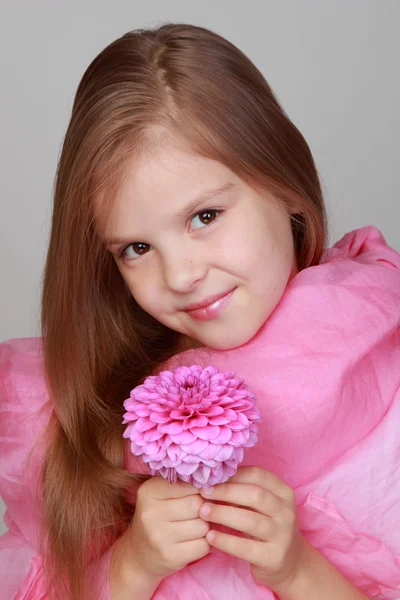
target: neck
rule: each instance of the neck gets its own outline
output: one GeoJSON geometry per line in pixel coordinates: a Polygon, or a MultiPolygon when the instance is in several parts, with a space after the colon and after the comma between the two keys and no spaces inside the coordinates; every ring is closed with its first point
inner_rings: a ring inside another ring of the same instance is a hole
{"type": "Polygon", "coordinates": [[[204,344],[203,344],[197,340],[196,340],[185,335],[181,335],[178,347],[179,351],[183,352],[189,350],[204,347],[204,344]]]}

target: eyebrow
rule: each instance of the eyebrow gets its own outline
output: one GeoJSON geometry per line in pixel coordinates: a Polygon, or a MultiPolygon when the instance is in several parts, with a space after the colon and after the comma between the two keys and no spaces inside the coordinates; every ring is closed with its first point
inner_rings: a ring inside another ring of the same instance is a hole
{"type": "MultiPolygon", "coordinates": [[[[228,182],[223,185],[212,189],[204,190],[197,195],[190,203],[177,213],[177,218],[183,218],[193,213],[199,205],[209,201],[218,196],[237,187],[237,184],[233,182],[228,182]]],[[[131,242],[133,238],[132,237],[126,238],[119,238],[107,239],[105,240],[108,246],[123,244],[131,242]]]]}
{"type": "Polygon", "coordinates": [[[236,187],[237,184],[233,182],[228,182],[223,185],[217,188],[212,189],[204,190],[197,195],[193,201],[192,201],[177,214],[178,217],[184,217],[193,213],[198,207],[200,205],[211,200],[216,197],[236,187]]]}

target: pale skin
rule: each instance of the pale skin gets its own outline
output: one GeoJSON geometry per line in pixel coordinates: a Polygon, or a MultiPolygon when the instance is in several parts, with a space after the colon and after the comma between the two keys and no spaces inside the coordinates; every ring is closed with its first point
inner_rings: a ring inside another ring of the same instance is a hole
{"type": "MultiPolygon", "coordinates": [[[[160,146],[158,154],[144,155],[131,165],[114,207],[107,221],[104,236],[128,287],[140,306],[157,320],[180,333],[189,346],[203,345],[222,350],[238,347],[251,339],[277,306],[286,287],[296,272],[296,265],[289,209],[270,194],[261,194],[220,163],[190,154],[179,142],[160,146]],[[215,319],[195,322],[185,310],[186,306],[234,289],[230,304],[215,319]]],[[[110,570],[110,592],[112,600],[150,600],[162,580],[191,562],[205,557],[213,546],[231,555],[249,562],[255,580],[261,585],[272,589],[281,600],[362,600],[368,598],[349,582],[318,552],[309,545],[298,528],[294,492],[273,474],[257,467],[240,467],[236,475],[209,495],[186,483],[171,484],[158,477],[151,478],[139,488],[135,515],[125,535],[115,543],[110,570]],[[245,536],[230,535],[213,529],[213,524],[227,526],[245,536]]]]}
{"type": "Polygon", "coordinates": [[[309,545],[299,530],[296,513],[295,495],[287,485],[271,473],[258,467],[240,467],[236,475],[226,483],[201,491],[186,483],[171,484],[158,477],[153,478],[139,488],[135,515],[127,532],[115,545],[110,570],[110,592],[112,600],[150,600],[163,578],[185,567],[188,563],[206,557],[211,546],[250,563],[253,576],[257,583],[272,589],[281,600],[344,600],[364,600],[368,598],[343,577],[323,556],[309,545]],[[212,523],[228,526],[246,535],[242,537],[213,530],[212,523]]]}
{"type": "Polygon", "coordinates": [[[155,477],[142,484],[138,490],[135,514],[127,532],[115,545],[110,568],[110,591],[112,600],[150,599],[163,578],[185,567],[188,563],[206,556],[211,548],[205,536],[210,529],[209,524],[200,517],[200,509],[204,503],[198,489],[189,484],[182,482],[172,484],[159,477],[155,477]]]}

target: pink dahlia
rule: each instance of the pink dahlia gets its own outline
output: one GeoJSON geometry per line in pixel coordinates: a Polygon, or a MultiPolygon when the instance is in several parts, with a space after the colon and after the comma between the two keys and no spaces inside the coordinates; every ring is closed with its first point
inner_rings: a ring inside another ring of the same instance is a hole
{"type": "Polygon", "coordinates": [[[135,456],[139,456],[148,464],[151,475],[160,475],[174,483],[178,478],[199,488],[224,482],[236,473],[238,465],[243,459],[243,449],[253,447],[257,441],[257,424],[261,419],[254,396],[247,388],[243,380],[236,378],[234,373],[221,372],[214,366],[203,368],[197,365],[189,367],[183,366],[172,371],[163,371],[157,376],[151,376],[131,391],[130,396],[124,403],[125,412],[123,423],[128,424],[123,435],[131,440],[131,451],[135,456]]]}

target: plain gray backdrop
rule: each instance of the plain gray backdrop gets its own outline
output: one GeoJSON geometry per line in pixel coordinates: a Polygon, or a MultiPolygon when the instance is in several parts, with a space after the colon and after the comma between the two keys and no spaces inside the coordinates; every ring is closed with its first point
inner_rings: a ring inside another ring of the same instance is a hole
{"type": "Polygon", "coordinates": [[[331,242],[335,241],[347,231],[368,224],[378,225],[391,245],[400,250],[398,230],[400,219],[399,186],[400,131],[399,111],[400,101],[400,0],[248,0],[235,4],[230,0],[165,0],[142,2],[131,0],[34,0],[2,0],[0,8],[1,162],[0,195],[0,340],[38,335],[39,292],[42,269],[48,239],[53,180],[62,140],[68,121],[76,88],[88,64],[107,44],[129,30],[170,21],[187,22],[211,28],[239,46],[257,65],[270,83],[287,113],[304,135],[312,150],[321,176],[330,219],[331,242]]]}

